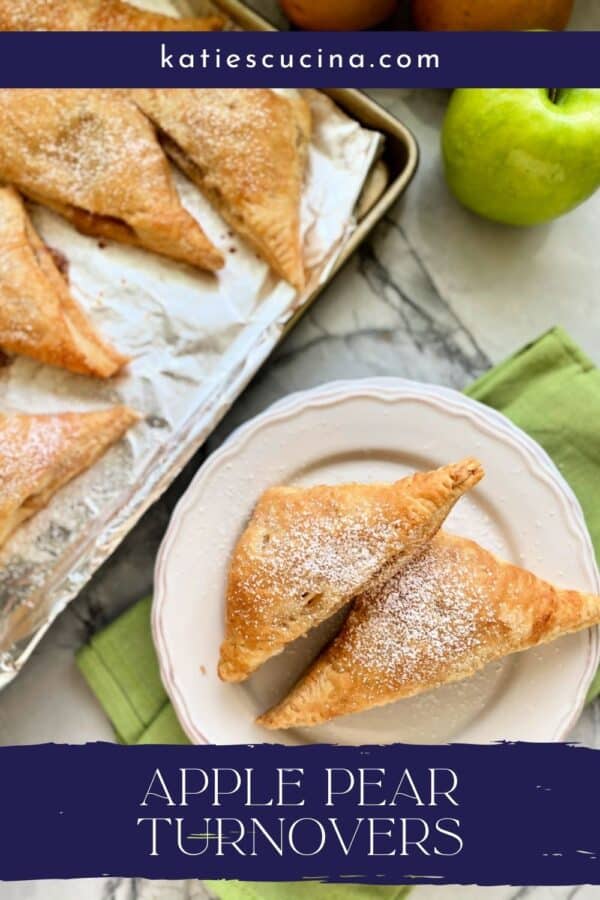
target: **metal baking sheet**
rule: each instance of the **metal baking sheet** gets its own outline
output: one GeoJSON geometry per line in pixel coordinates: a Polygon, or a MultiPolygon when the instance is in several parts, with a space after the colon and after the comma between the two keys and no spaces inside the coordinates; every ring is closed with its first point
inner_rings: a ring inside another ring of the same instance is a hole
{"type": "Polygon", "coordinates": [[[315,130],[302,215],[306,255],[310,262],[309,288],[301,297],[272,274],[225,226],[190,183],[175,172],[181,199],[228,255],[227,271],[217,280],[135,249],[103,243],[76,233],[69,225],[49,211],[35,206],[31,209],[35,224],[48,244],[68,257],[71,290],[115,344],[135,358],[127,373],[107,383],[75,376],[18,358],[0,372],[0,407],[34,412],[97,408],[124,401],[141,411],[145,420],[98,464],[58,494],[49,506],[21,529],[0,553],[0,687],[8,683],[18,672],[52,621],[80,590],[201,445],[298,315],[313,302],[330,278],[410,180],[416,164],[416,146],[403,127],[356,91],[336,91],[333,98],[349,115],[341,114],[324,95],[310,91],[315,130]],[[375,164],[382,142],[371,130],[384,134],[383,153],[375,164]]]}

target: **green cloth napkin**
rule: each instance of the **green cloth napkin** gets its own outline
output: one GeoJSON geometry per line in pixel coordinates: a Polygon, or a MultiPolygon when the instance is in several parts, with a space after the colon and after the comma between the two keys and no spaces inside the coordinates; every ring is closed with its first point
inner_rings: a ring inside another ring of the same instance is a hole
{"type": "MultiPolygon", "coordinates": [[[[597,554],[600,558],[600,372],[562,329],[555,328],[484,375],[467,392],[470,396],[501,411],[538,441],[552,458],[581,501],[597,554]]],[[[111,720],[120,741],[129,744],[167,743],[187,743],[161,683],[149,626],[151,598],[139,602],[91,640],[78,654],[78,665],[111,720]]],[[[291,884],[253,884],[228,881],[209,884],[225,900],[301,900],[322,895],[325,900],[397,900],[411,889],[352,885],[321,885],[310,882],[291,884]]],[[[600,693],[600,674],[590,689],[588,700],[600,693]]]]}
{"type": "MultiPolygon", "coordinates": [[[[530,435],[545,449],[575,493],[581,505],[596,553],[596,558],[600,563],[600,371],[563,329],[556,327],[479,378],[466,392],[470,396],[499,410],[530,435]]],[[[587,697],[588,703],[600,694],[600,670],[590,686],[587,697]]]]}
{"type": "Polygon", "coordinates": [[[577,496],[582,507],[597,555],[600,561],[600,371],[561,328],[555,328],[485,374],[466,391],[468,395],[500,411],[531,436],[545,449],[577,496]]]}

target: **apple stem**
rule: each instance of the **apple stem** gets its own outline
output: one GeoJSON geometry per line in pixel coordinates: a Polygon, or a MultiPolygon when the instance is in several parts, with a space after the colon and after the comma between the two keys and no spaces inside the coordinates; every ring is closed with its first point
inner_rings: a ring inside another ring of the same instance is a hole
{"type": "Polygon", "coordinates": [[[558,88],[553,88],[549,89],[549,98],[551,102],[555,104],[558,102],[559,90],[558,88]]]}

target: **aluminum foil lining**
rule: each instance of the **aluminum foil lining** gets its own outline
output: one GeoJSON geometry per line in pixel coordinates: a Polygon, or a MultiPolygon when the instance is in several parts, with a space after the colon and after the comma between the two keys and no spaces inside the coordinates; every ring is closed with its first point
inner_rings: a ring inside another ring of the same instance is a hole
{"type": "Polygon", "coordinates": [[[13,678],[56,616],[83,586],[204,441],[279,340],[294,311],[326,280],[354,226],[353,210],[381,143],[381,136],[358,125],[322,94],[308,91],[314,125],[302,210],[302,226],[309,283],[301,296],[271,273],[268,267],[234,235],[180,171],[173,171],[183,202],[226,256],[226,268],[216,278],[136,249],[83,236],[51,211],[32,205],[32,217],[44,240],[67,259],[70,289],[106,337],[134,359],[124,373],[107,383],[16,358],[0,370],[0,407],[6,411],[44,412],[95,409],[122,402],[138,410],[144,419],[96,465],[60,491],[45,509],[22,527],[0,552],[0,688],[13,678]]]}

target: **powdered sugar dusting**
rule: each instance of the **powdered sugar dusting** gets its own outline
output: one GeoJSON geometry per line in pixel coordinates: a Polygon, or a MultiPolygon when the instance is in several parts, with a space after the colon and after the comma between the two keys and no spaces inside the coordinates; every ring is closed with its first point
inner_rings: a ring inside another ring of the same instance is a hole
{"type": "Polygon", "coordinates": [[[390,683],[435,678],[435,674],[454,660],[472,656],[482,642],[482,619],[489,618],[486,609],[487,593],[479,582],[477,569],[470,569],[462,558],[445,546],[442,535],[420,556],[411,562],[381,590],[364,596],[358,601],[363,610],[368,606],[368,614],[360,622],[360,607],[347,634],[348,645],[345,658],[352,658],[365,673],[375,671],[389,679],[390,683]]]}
{"type": "MultiPolygon", "coordinates": [[[[306,510],[294,503],[292,536],[287,528],[268,527],[271,523],[266,523],[253,550],[260,553],[260,567],[247,567],[242,586],[254,602],[245,611],[246,618],[253,621],[262,618],[268,610],[270,598],[283,598],[309,613],[312,605],[316,613],[322,592],[333,591],[342,597],[351,595],[379,570],[386,558],[390,543],[394,541],[396,550],[401,550],[398,539],[398,522],[386,519],[383,512],[370,507],[346,512],[330,505],[311,502],[306,510]]],[[[281,612],[289,614],[289,608],[282,607],[281,612]]]]}
{"type": "Polygon", "coordinates": [[[137,108],[118,92],[106,90],[37,89],[20,91],[5,89],[0,91],[0,120],[2,128],[0,147],[0,179],[14,184],[30,199],[41,201],[70,219],[85,233],[108,235],[202,267],[207,261],[203,255],[207,248],[212,249],[199,225],[181,206],[166,159],[158,143],[153,127],[137,108]],[[135,178],[131,173],[135,160],[135,178]]]}
{"type": "Polygon", "coordinates": [[[2,495],[4,508],[21,502],[23,492],[27,492],[27,487],[36,484],[36,480],[60,451],[64,427],[61,418],[27,416],[17,415],[0,415],[0,491],[2,495]]]}

